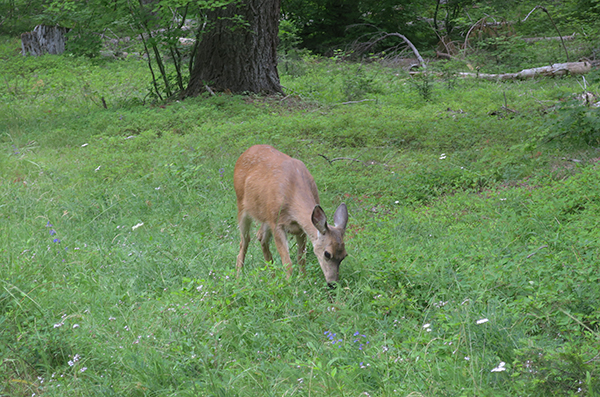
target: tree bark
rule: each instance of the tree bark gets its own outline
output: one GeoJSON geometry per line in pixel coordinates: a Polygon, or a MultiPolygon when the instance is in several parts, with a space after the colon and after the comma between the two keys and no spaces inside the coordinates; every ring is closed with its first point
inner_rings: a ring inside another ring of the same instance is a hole
{"type": "Polygon", "coordinates": [[[273,94],[282,92],[277,67],[278,26],[280,15],[280,0],[247,0],[243,2],[236,2],[225,7],[209,12],[208,19],[212,24],[208,32],[203,34],[197,46],[194,64],[185,96],[194,96],[207,91],[207,86],[214,91],[237,93],[252,93],[273,94]],[[240,24],[238,15],[244,18],[240,24]]]}

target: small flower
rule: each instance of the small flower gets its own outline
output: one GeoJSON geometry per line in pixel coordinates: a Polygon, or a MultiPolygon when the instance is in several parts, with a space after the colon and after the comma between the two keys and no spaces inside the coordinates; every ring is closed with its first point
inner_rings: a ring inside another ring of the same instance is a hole
{"type": "Polygon", "coordinates": [[[75,329],[75,328],[79,328],[80,327],[79,324],[74,324],[72,328],[75,329]]]}
{"type": "Polygon", "coordinates": [[[88,143],[85,143],[81,145],[81,147],[85,147],[88,146],[88,143]]]}
{"type": "Polygon", "coordinates": [[[52,230],[49,230],[49,234],[51,235],[55,235],[56,233],[56,231],[54,229],[50,229],[52,230]]]}
{"type": "Polygon", "coordinates": [[[489,321],[489,319],[485,318],[478,320],[476,322],[477,325],[483,324],[489,321]]]}
{"type": "Polygon", "coordinates": [[[463,358],[467,361],[471,360],[470,359],[470,357],[466,356],[463,358]]]}
{"type": "Polygon", "coordinates": [[[223,177],[224,175],[225,169],[223,168],[221,168],[219,169],[220,177],[223,177]]]}
{"type": "Polygon", "coordinates": [[[87,369],[87,367],[82,367],[80,370],[81,373],[85,372],[87,369]]]}
{"type": "Polygon", "coordinates": [[[424,323],[423,328],[427,329],[431,327],[431,324],[429,323],[426,324],[425,325],[424,323]]]}
{"type": "Polygon", "coordinates": [[[98,172],[100,170],[101,166],[98,166],[95,170],[95,172],[98,172]]]}
{"type": "Polygon", "coordinates": [[[498,366],[492,369],[491,372],[501,372],[506,370],[505,366],[505,362],[500,362],[498,366]]]}
{"type": "Polygon", "coordinates": [[[132,225],[132,230],[135,230],[140,227],[144,225],[144,224],[145,223],[141,222],[137,224],[133,226],[132,225]]]}
{"type": "Polygon", "coordinates": [[[57,238],[56,238],[52,240],[54,241],[52,242],[56,243],[60,243],[61,240],[57,238]]]}
{"type": "Polygon", "coordinates": [[[441,154],[439,159],[442,160],[446,158],[446,154],[444,153],[441,154]]]}

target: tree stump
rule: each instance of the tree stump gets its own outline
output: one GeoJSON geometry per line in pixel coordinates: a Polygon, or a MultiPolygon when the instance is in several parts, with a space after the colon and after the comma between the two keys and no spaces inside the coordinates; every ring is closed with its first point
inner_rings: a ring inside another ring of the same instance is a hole
{"type": "Polygon", "coordinates": [[[57,26],[51,27],[52,26],[37,25],[32,32],[26,32],[21,35],[22,43],[22,55],[26,56],[28,53],[33,56],[38,56],[46,53],[53,54],[60,54],[64,52],[65,48],[65,38],[66,28],[57,26]]]}

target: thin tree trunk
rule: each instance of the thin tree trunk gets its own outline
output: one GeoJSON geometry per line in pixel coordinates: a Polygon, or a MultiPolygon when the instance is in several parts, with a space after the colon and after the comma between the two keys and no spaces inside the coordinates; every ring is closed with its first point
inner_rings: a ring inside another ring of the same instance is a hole
{"type": "Polygon", "coordinates": [[[238,93],[246,92],[267,94],[282,93],[277,68],[278,23],[280,15],[280,0],[248,0],[242,3],[229,5],[211,12],[207,16],[212,25],[197,45],[194,65],[185,96],[195,96],[206,91],[208,86],[214,91],[238,93]],[[243,16],[242,21],[236,16],[243,16]]]}

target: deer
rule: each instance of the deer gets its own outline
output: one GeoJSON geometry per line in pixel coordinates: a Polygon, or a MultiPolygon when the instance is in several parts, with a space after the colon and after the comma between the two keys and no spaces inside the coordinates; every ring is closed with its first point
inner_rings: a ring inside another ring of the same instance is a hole
{"type": "Polygon", "coordinates": [[[240,277],[250,240],[250,230],[253,219],[261,223],[257,235],[266,262],[274,262],[269,246],[272,236],[283,265],[287,267],[287,280],[293,275],[293,269],[288,246],[287,233],[294,235],[297,243],[297,261],[301,272],[305,275],[306,251],[306,236],[310,239],[317,259],[329,287],[334,288],[338,281],[340,264],[347,255],[344,242],[344,236],[348,219],[348,211],[345,203],[340,203],[333,216],[333,225],[328,224],[326,215],[320,204],[318,190],[314,179],[303,162],[287,155],[268,145],[256,145],[249,148],[238,158],[234,170],[234,188],[236,193],[238,213],[237,218],[241,235],[240,250],[236,261],[237,276],[240,277]]]}

